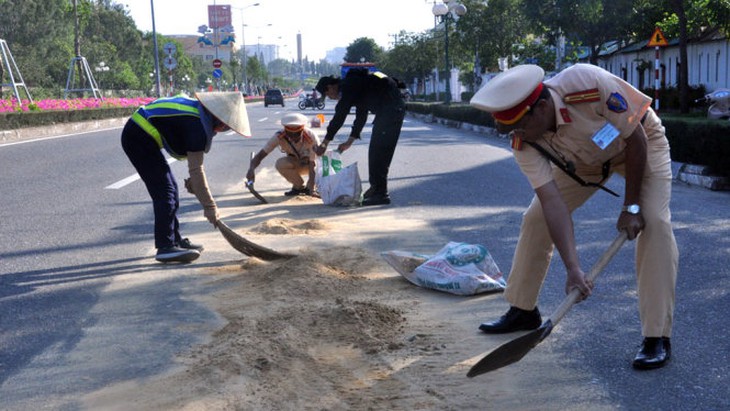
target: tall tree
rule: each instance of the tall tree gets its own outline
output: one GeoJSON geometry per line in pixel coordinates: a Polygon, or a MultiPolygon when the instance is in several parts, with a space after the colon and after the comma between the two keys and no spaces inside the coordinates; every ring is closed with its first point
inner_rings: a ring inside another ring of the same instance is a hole
{"type": "Polygon", "coordinates": [[[459,41],[451,42],[460,45],[455,48],[455,60],[474,61],[476,56],[480,57],[480,69],[498,70],[498,59],[503,57],[512,58],[514,45],[527,35],[529,27],[520,6],[522,0],[464,0],[463,4],[467,7],[467,13],[457,21],[455,38],[459,41]]]}
{"type": "Polygon", "coordinates": [[[401,32],[398,36],[393,48],[386,52],[378,64],[379,68],[386,73],[391,76],[397,77],[408,83],[416,79],[420,81],[428,76],[434,67],[434,63],[438,58],[436,51],[435,39],[429,33],[419,33],[421,34],[401,32]]]}
{"type": "Polygon", "coordinates": [[[554,0],[550,1],[534,0],[523,0],[522,10],[534,27],[538,27],[542,32],[535,33],[546,35],[556,45],[559,35],[564,35],[570,40],[581,43],[591,49],[590,62],[596,64],[602,47],[606,42],[614,40],[626,40],[630,38],[632,33],[631,26],[632,16],[636,11],[631,0],[554,0]]]}
{"type": "Polygon", "coordinates": [[[379,62],[383,51],[382,47],[378,46],[376,42],[370,38],[362,37],[355,40],[347,47],[344,59],[346,62],[357,63],[362,61],[367,62],[379,62]]]}
{"type": "MultiPolygon", "coordinates": [[[[62,66],[67,66],[69,61],[65,56],[63,64],[57,61],[59,53],[70,52],[72,37],[72,27],[68,12],[69,0],[0,0],[0,38],[6,40],[16,61],[25,81],[29,87],[50,87],[58,85],[57,80],[58,76],[52,72],[62,66]]],[[[0,78],[4,76],[2,64],[0,65],[0,78]]]]}

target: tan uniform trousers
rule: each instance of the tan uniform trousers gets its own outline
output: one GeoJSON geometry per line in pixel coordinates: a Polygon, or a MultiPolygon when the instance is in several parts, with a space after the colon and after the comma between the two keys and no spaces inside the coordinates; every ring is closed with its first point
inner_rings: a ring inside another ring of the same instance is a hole
{"type": "MultiPolygon", "coordinates": [[[[678,251],[671,225],[670,201],[672,180],[671,165],[667,139],[663,137],[649,140],[647,165],[642,186],[640,205],[646,225],[636,240],[636,267],[640,316],[643,337],[671,337],[675,297],[675,287],[678,264],[678,251]]],[[[533,309],[537,304],[539,294],[552,258],[553,244],[546,225],[539,200],[536,195],[524,215],[519,238],[505,292],[505,298],[513,306],[527,310],[533,309]]],[[[597,189],[581,186],[559,169],[554,168],[554,178],[565,202],[571,213],[588,200],[597,189]]],[[[601,167],[593,169],[578,169],[578,173],[586,181],[601,181],[601,167]]],[[[625,176],[624,163],[613,166],[611,170],[625,176]]]]}
{"type": "Polygon", "coordinates": [[[301,189],[305,187],[305,182],[301,175],[309,175],[309,165],[301,165],[299,159],[294,156],[287,156],[277,159],[275,166],[277,170],[286,180],[292,184],[294,188],[301,189]]]}

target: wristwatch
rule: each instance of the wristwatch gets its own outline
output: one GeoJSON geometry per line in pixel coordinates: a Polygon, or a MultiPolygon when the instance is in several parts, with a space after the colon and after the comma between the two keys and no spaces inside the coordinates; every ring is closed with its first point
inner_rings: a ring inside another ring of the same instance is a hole
{"type": "Polygon", "coordinates": [[[639,205],[637,204],[629,204],[631,205],[627,205],[623,206],[622,211],[624,211],[630,214],[635,215],[639,214],[641,209],[639,205]]]}

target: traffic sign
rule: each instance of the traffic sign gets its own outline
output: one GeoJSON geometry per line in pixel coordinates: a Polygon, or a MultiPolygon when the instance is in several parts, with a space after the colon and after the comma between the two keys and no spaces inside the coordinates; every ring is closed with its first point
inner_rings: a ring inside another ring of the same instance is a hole
{"type": "Polygon", "coordinates": [[[176,68],[177,66],[177,62],[175,58],[171,56],[167,56],[169,57],[164,58],[163,63],[165,68],[169,69],[167,70],[172,70],[176,68]]]}
{"type": "Polygon", "coordinates": [[[657,27],[652,35],[652,36],[647,45],[649,47],[655,47],[668,46],[668,43],[666,39],[660,29],[660,28],[657,27]]]}
{"type": "Polygon", "coordinates": [[[176,46],[174,43],[170,42],[168,43],[167,43],[163,46],[163,50],[169,55],[173,55],[176,51],[176,46]]]}
{"type": "Polygon", "coordinates": [[[222,61],[219,59],[214,59],[212,65],[213,63],[213,67],[217,69],[221,67],[222,65],[222,61]]]}
{"type": "Polygon", "coordinates": [[[214,78],[221,78],[223,73],[221,69],[216,68],[216,69],[213,70],[212,74],[214,78]]]}

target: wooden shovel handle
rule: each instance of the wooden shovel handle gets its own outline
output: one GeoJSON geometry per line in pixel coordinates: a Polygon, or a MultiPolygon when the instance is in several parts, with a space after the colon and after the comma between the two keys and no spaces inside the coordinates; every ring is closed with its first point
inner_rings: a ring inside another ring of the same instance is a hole
{"type": "MultiPolygon", "coordinates": [[[[594,281],[602,270],[603,270],[613,257],[619,250],[627,239],[627,235],[625,231],[621,230],[610,246],[593,266],[587,276],[587,280],[594,281]]],[[[553,326],[555,326],[572,307],[577,302],[580,295],[580,290],[574,287],[562,302],[558,308],[554,311],[550,317],[553,326]]]]}

